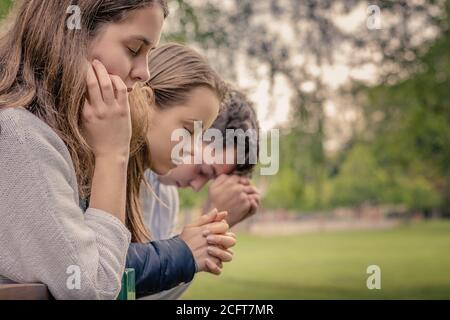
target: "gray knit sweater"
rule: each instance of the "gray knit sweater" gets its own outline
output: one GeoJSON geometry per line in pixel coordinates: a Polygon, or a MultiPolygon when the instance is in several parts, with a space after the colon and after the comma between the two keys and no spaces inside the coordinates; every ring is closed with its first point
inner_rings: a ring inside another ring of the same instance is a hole
{"type": "Polygon", "coordinates": [[[114,299],[120,291],[121,278],[124,271],[126,255],[130,241],[130,233],[120,221],[109,213],[90,208],[85,213],[80,209],[76,177],[69,152],[64,143],[50,127],[24,108],[0,109],[0,276],[18,283],[45,283],[55,299],[114,299]]]}

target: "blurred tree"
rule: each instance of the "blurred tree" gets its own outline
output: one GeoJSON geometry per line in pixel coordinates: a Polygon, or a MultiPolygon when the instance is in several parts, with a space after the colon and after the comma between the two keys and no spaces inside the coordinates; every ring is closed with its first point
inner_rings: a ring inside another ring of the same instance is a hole
{"type": "MultiPolygon", "coordinates": [[[[345,163],[337,163],[326,153],[324,145],[327,138],[327,122],[324,110],[325,103],[334,93],[325,82],[326,67],[345,56],[347,65],[355,69],[374,64],[378,65],[376,77],[381,84],[395,83],[406,79],[417,72],[418,58],[424,54],[435,39],[448,28],[444,0],[412,1],[377,1],[382,13],[382,29],[370,30],[366,24],[368,19],[362,19],[359,26],[349,31],[337,21],[339,16],[345,16],[361,5],[364,13],[369,1],[346,0],[336,1],[327,0],[321,1],[274,0],[254,1],[249,0],[215,1],[176,0],[174,4],[166,40],[180,41],[203,48],[216,68],[228,79],[236,79],[239,68],[245,63],[255,79],[269,78],[272,94],[277,77],[283,77],[293,93],[291,120],[282,137],[286,148],[282,147],[282,167],[279,175],[270,179],[270,186],[265,205],[298,208],[325,208],[334,201],[349,204],[358,202],[364,198],[378,202],[385,198],[375,188],[380,181],[372,181],[371,175],[361,182],[369,185],[358,187],[357,181],[343,176],[351,174],[351,170],[344,170],[345,163]],[[337,195],[330,201],[330,187],[336,184],[346,185],[348,192],[361,190],[362,194],[337,200],[337,195]],[[331,184],[334,174],[339,176],[331,184]]],[[[370,150],[365,151],[368,163],[360,163],[361,169],[378,171],[385,164],[370,150]]],[[[362,150],[352,151],[351,142],[337,159],[347,159],[357,165],[356,157],[362,150]]],[[[364,105],[360,103],[353,107],[361,109],[364,105]]],[[[356,92],[351,91],[347,93],[356,96],[356,92]]],[[[277,110],[270,110],[269,117],[277,110]]]]}
{"type": "Polygon", "coordinates": [[[4,18],[7,13],[13,2],[13,0],[0,0],[0,19],[4,18]]]}
{"type": "MultiPolygon", "coordinates": [[[[429,51],[417,60],[418,71],[407,79],[394,85],[380,85],[368,90],[368,98],[366,112],[366,117],[371,129],[369,134],[374,142],[375,153],[380,163],[390,171],[400,171],[404,176],[419,177],[416,181],[421,190],[431,189],[437,191],[442,200],[439,210],[450,215],[450,63],[450,32],[445,30],[439,40],[431,47],[429,51]]],[[[430,201],[435,204],[440,201],[430,201]]],[[[449,3],[447,9],[450,14],[449,3]]]]}
{"type": "Polygon", "coordinates": [[[387,187],[388,178],[386,172],[378,166],[376,161],[369,147],[358,144],[353,147],[347,155],[347,159],[342,166],[338,176],[334,180],[332,201],[334,205],[343,206],[356,206],[365,203],[378,204],[382,202],[381,196],[383,191],[387,187]]]}

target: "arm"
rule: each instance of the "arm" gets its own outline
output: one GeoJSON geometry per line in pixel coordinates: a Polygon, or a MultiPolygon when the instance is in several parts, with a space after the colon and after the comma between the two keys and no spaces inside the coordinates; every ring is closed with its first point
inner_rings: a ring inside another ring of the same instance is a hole
{"type": "MultiPolygon", "coordinates": [[[[170,247],[164,246],[164,241],[149,243],[150,249],[132,244],[128,253],[128,265],[138,269],[137,280],[138,284],[137,297],[143,297],[147,300],[155,300],[178,299],[189,286],[177,284],[191,281],[195,273],[195,261],[189,248],[181,243],[170,249],[171,253],[165,253],[163,249],[170,247]],[[163,266],[172,266],[177,265],[186,269],[178,273],[171,270],[164,272],[157,270],[155,274],[177,274],[181,276],[177,279],[173,279],[167,278],[163,280],[164,284],[156,287],[151,281],[144,278],[151,277],[152,269],[159,269],[163,266]],[[159,261],[163,256],[167,259],[173,259],[178,261],[167,263],[159,261]],[[145,289],[147,282],[149,287],[155,286],[155,288],[148,290],[145,289]],[[146,259],[148,260],[145,268],[141,267],[146,259]],[[148,266],[153,262],[149,260],[153,260],[155,267],[148,266]],[[172,288],[165,291],[164,288],[172,288]],[[159,293],[149,295],[154,292],[159,293]]],[[[145,221],[151,232],[153,239],[157,240],[168,239],[172,237],[179,205],[177,188],[160,184],[157,175],[150,170],[145,171],[145,178],[152,187],[152,193],[143,185],[141,192],[141,199],[144,212],[145,221]],[[159,199],[155,199],[155,194],[159,199]]]]}
{"type": "Polygon", "coordinates": [[[35,127],[42,124],[26,121],[15,122],[12,118],[2,123],[2,133],[0,137],[0,151],[2,162],[0,169],[0,213],[2,220],[0,227],[0,274],[18,283],[45,283],[55,299],[114,299],[119,293],[128,245],[130,241],[130,233],[119,220],[107,212],[90,208],[84,216],[78,205],[78,195],[75,176],[68,151],[61,140],[48,128],[44,133],[35,131],[35,127]],[[75,266],[79,277],[79,288],[68,286],[71,274],[67,273],[71,266],[75,266]]]}
{"type": "Polygon", "coordinates": [[[106,157],[102,158],[97,157],[95,161],[95,167],[92,182],[90,205],[91,208],[97,208],[105,211],[110,212],[124,224],[125,224],[125,211],[127,172],[128,159],[122,157],[106,157]]]}
{"type": "Polygon", "coordinates": [[[171,239],[156,241],[144,244],[132,243],[128,251],[127,258],[127,268],[134,268],[136,276],[136,288],[137,296],[140,297],[171,289],[182,283],[186,283],[192,281],[196,271],[195,261],[191,251],[184,241],[177,237],[171,239]]]}
{"type": "Polygon", "coordinates": [[[126,86],[119,77],[108,74],[106,68],[97,60],[88,67],[86,78],[88,93],[83,110],[83,128],[86,139],[95,156],[95,169],[92,179],[90,205],[93,208],[101,209],[112,214],[125,224],[127,173],[131,135],[131,119],[126,86]]]}

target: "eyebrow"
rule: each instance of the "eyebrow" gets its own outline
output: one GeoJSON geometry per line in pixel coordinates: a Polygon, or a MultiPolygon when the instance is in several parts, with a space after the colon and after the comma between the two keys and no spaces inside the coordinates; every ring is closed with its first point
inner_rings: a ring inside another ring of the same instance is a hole
{"type": "Polygon", "coordinates": [[[152,41],[148,39],[143,36],[133,36],[132,38],[135,40],[142,41],[147,46],[153,46],[154,49],[153,41],[152,41]]]}

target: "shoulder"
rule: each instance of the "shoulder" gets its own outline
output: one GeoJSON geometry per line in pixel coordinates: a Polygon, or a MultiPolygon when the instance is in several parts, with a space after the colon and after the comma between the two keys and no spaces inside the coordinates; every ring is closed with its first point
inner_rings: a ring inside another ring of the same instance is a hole
{"type": "Polygon", "coordinates": [[[64,174],[72,179],[73,166],[70,154],[65,144],[52,128],[33,114],[24,108],[23,107],[13,108],[0,109],[0,141],[1,145],[0,152],[5,153],[13,154],[29,161],[37,162],[48,167],[53,166],[54,169],[64,171],[64,174]]]}
{"type": "Polygon", "coordinates": [[[51,128],[44,122],[36,116],[24,108],[20,107],[16,108],[7,108],[0,111],[0,121],[1,129],[0,133],[3,139],[7,139],[11,137],[17,138],[22,142],[41,144],[49,144],[58,149],[67,150],[64,143],[52,128],[51,128]]]}

